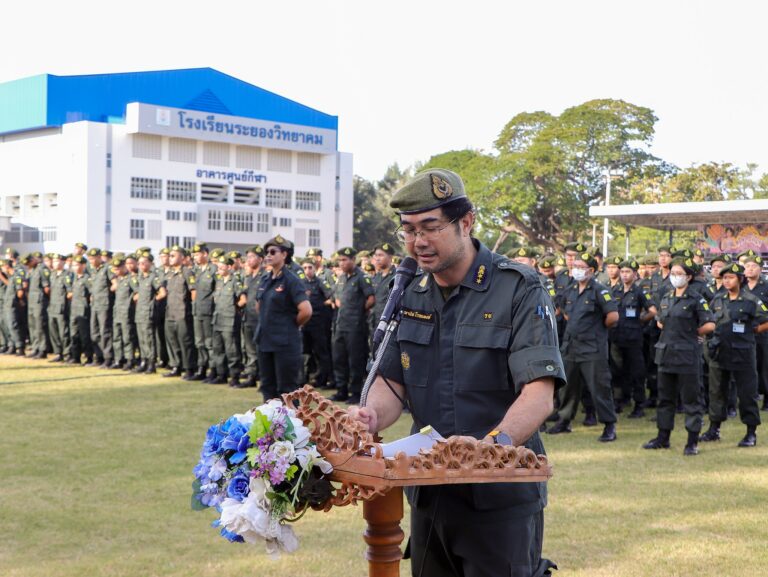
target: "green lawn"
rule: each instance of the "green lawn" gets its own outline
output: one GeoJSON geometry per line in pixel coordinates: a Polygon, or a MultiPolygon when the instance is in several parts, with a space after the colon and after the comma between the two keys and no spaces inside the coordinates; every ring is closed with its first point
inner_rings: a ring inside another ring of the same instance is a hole
{"type": "MultiPolygon", "coordinates": [[[[192,512],[189,507],[192,470],[208,425],[260,402],[255,389],[238,390],[167,379],[0,357],[0,447],[3,457],[0,469],[0,577],[201,576],[268,575],[354,577],[366,575],[361,507],[345,507],[326,514],[309,512],[296,527],[302,545],[298,553],[274,561],[250,546],[230,544],[209,527],[215,512],[192,512]]],[[[645,452],[639,446],[654,434],[653,422],[622,420],[617,443],[605,445],[596,442],[600,430],[577,427],[574,433],[544,439],[555,468],[546,520],[545,555],[560,564],[562,576],[731,576],[768,574],[768,438],[758,431],[759,447],[751,450],[735,448],[744,431],[740,423],[725,423],[722,443],[702,446],[702,454],[695,458],[682,457],[685,434],[681,424],[673,434],[671,451],[645,452]]],[[[388,439],[405,433],[409,423],[403,418],[388,439]]],[[[410,575],[407,561],[402,563],[402,575],[410,575]]]]}

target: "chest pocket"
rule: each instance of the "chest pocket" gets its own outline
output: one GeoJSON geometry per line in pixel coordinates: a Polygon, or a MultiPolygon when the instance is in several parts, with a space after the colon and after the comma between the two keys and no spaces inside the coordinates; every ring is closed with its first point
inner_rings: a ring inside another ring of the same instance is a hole
{"type": "Polygon", "coordinates": [[[426,387],[432,362],[430,344],[433,338],[435,324],[403,319],[398,329],[397,338],[400,350],[400,360],[404,381],[406,386],[426,387]]]}
{"type": "Polygon", "coordinates": [[[454,389],[467,391],[498,390],[507,389],[509,381],[507,373],[508,349],[512,331],[511,326],[478,324],[461,324],[458,328],[455,339],[454,360],[454,389]]]}

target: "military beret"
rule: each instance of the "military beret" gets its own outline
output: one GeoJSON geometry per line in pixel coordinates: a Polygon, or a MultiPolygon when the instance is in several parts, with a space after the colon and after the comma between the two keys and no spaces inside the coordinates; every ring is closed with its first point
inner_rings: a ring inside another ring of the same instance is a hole
{"type": "Polygon", "coordinates": [[[119,257],[117,257],[112,259],[110,263],[112,267],[117,267],[121,266],[125,264],[125,258],[119,257]]]}
{"type": "Polygon", "coordinates": [[[677,250],[673,245],[662,245],[658,247],[657,252],[658,253],[666,252],[670,254],[670,255],[674,254],[677,250]]]}
{"type": "Polygon", "coordinates": [[[134,254],[139,255],[144,252],[151,252],[151,247],[143,246],[142,247],[138,247],[134,252],[134,254]]]}
{"type": "Polygon", "coordinates": [[[164,255],[169,255],[170,253],[170,249],[167,247],[165,247],[160,249],[159,254],[164,255]]]}
{"type": "Polygon", "coordinates": [[[82,264],[86,263],[86,258],[81,255],[77,255],[72,258],[72,262],[76,264],[82,264]]]}
{"type": "Polygon", "coordinates": [[[361,250],[356,254],[361,257],[370,257],[371,253],[371,251],[365,250],[361,250]]]}
{"type": "Polygon", "coordinates": [[[154,259],[152,253],[149,251],[144,251],[136,255],[140,258],[147,258],[152,263],[154,259]]]}
{"type": "Polygon", "coordinates": [[[605,264],[615,265],[623,268],[623,263],[627,261],[625,260],[628,260],[623,257],[617,255],[608,259],[605,264]]]}
{"type": "Polygon", "coordinates": [[[450,170],[435,168],[418,173],[395,192],[389,204],[394,209],[401,214],[411,214],[425,212],[441,207],[461,198],[466,198],[464,184],[460,176],[450,170]]]}
{"type": "Polygon", "coordinates": [[[102,255],[101,254],[101,250],[97,248],[92,248],[87,251],[87,256],[93,257],[102,255]]]}
{"type": "Polygon", "coordinates": [[[736,258],[739,259],[743,257],[748,257],[755,256],[758,254],[752,249],[748,249],[738,254],[736,258]]]}
{"type": "Polygon", "coordinates": [[[293,243],[285,238],[278,234],[274,237],[268,240],[264,245],[265,251],[269,246],[274,246],[288,250],[293,249],[293,243]]]}
{"type": "Polygon", "coordinates": [[[11,266],[11,260],[7,259],[4,259],[0,258],[0,266],[11,266]]]}
{"type": "Polygon", "coordinates": [[[221,248],[214,248],[214,249],[210,251],[210,258],[215,259],[224,254],[225,254],[225,250],[221,248]]]}
{"type": "Polygon", "coordinates": [[[232,257],[225,255],[220,255],[215,261],[219,264],[230,265],[230,266],[234,264],[234,260],[232,257]]]}
{"type": "Polygon", "coordinates": [[[336,252],[338,256],[341,256],[350,257],[350,258],[355,256],[358,254],[356,250],[352,247],[345,247],[336,252]]]}
{"type": "Polygon", "coordinates": [[[513,249],[507,253],[507,256],[511,258],[520,257],[532,258],[536,258],[540,255],[537,250],[531,247],[524,246],[517,249],[513,249]]]}
{"type": "Polygon", "coordinates": [[[724,274],[730,273],[739,276],[743,276],[745,271],[745,267],[737,262],[732,262],[722,269],[720,273],[721,279],[724,274]]]}
{"type": "Polygon", "coordinates": [[[399,265],[401,261],[401,257],[398,255],[396,254],[394,255],[392,260],[394,265],[399,265]]]}
{"type": "Polygon", "coordinates": [[[646,255],[640,259],[640,263],[646,265],[658,265],[658,257],[655,255],[647,254],[649,255],[646,255]]]}
{"type": "Polygon", "coordinates": [[[581,253],[587,252],[587,246],[580,242],[572,242],[565,245],[565,251],[571,251],[581,253]]]}
{"type": "Polygon", "coordinates": [[[264,249],[259,245],[255,245],[246,249],[246,253],[253,253],[259,256],[264,256],[264,249]]]}
{"type": "Polygon", "coordinates": [[[115,258],[125,258],[125,253],[123,252],[115,252],[112,256],[115,258]]]}
{"type": "Polygon", "coordinates": [[[20,256],[19,255],[18,251],[10,247],[7,247],[4,253],[14,259],[18,258],[20,256]]]}
{"type": "Polygon", "coordinates": [[[634,259],[626,259],[628,260],[623,260],[617,265],[621,268],[630,268],[636,272],[639,268],[639,263],[634,259]]]}
{"type": "Polygon", "coordinates": [[[179,245],[173,245],[170,249],[171,252],[178,252],[185,256],[187,255],[187,252],[185,248],[179,245]]]}
{"type": "Polygon", "coordinates": [[[315,262],[313,258],[309,257],[304,257],[306,258],[301,259],[300,264],[303,265],[310,265],[314,266],[315,262]]]}
{"type": "Polygon", "coordinates": [[[674,266],[679,266],[685,270],[686,274],[692,275],[696,274],[696,267],[694,263],[691,258],[674,257],[670,264],[670,268],[674,266]]]}
{"type": "Polygon", "coordinates": [[[701,248],[697,248],[693,250],[693,251],[694,256],[705,257],[704,252],[701,248]]]}
{"type": "Polygon", "coordinates": [[[29,264],[32,258],[33,257],[29,254],[24,254],[24,255],[20,257],[20,260],[21,264],[25,265],[29,264]]]}
{"type": "Polygon", "coordinates": [[[322,249],[318,248],[309,248],[304,256],[309,257],[313,257],[318,256],[322,257],[323,253],[322,249]]]}
{"type": "Polygon", "coordinates": [[[558,258],[553,255],[546,255],[538,261],[538,265],[540,269],[545,269],[554,267],[558,258]]]}
{"type": "Polygon", "coordinates": [[[384,243],[378,244],[374,247],[373,252],[377,250],[381,250],[386,253],[390,255],[394,255],[396,251],[394,246],[391,244],[386,242],[384,243]]]}
{"type": "Polygon", "coordinates": [[[64,260],[65,258],[63,255],[55,253],[51,253],[51,259],[54,260],[64,260]]]}
{"type": "Polygon", "coordinates": [[[673,257],[680,257],[686,259],[692,258],[694,256],[693,252],[689,249],[679,249],[672,254],[673,257]]]}
{"type": "Polygon", "coordinates": [[[241,253],[238,251],[231,251],[226,255],[230,258],[234,260],[241,259],[242,257],[241,253]]]}
{"type": "Polygon", "coordinates": [[[564,258],[561,256],[559,257],[557,257],[556,264],[556,266],[562,266],[560,267],[566,266],[566,262],[564,258]]]}
{"type": "Polygon", "coordinates": [[[130,253],[124,256],[126,260],[130,259],[134,260],[138,260],[138,255],[134,253],[130,253]]]}
{"type": "Polygon", "coordinates": [[[580,260],[587,264],[590,268],[597,268],[597,261],[591,253],[587,252],[581,252],[576,258],[576,260],[580,260]]]}
{"type": "Polygon", "coordinates": [[[49,258],[50,259],[54,258],[55,253],[45,253],[45,258],[49,258]]]}
{"type": "Polygon", "coordinates": [[[81,242],[77,242],[74,246],[83,250],[87,250],[88,249],[87,245],[81,242]]]}
{"type": "Polygon", "coordinates": [[[754,263],[760,265],[761,267],[763,263],[763,259],[760,256],[756,255],[754,256],[750,256],[745,258],[744,263],[754,263]]]}
{"type": "Polygon", "coordinates": [[[364,268],[365,271],[370,273],[375,272],[375,266],[371,263],[369,263],[365,265],[364,268]]]}
{"type": "Polygon", "coordinates": [[[30,256],[39,259],[43,257],[43,254],[39,251],[35,251],[31,253],[30,252],[30,256]]]}
{"type": "Polygon", "coordinates": [[[100,256],[111,258],[113,255],[112,251],[104,249],[100,251],[100,256]]]}
{"type": "Polygon", "coordinates": [[[196,253],[200,253],[203,252],[208,254],[209,250],[206,243],[197,243],[192,247],[191,251],[193,254],[196,253]]]}
{"type": "Polygon", "coordinates": [[[733,260],[730,254],[726,253],[716,255],[712,256],[709,261],[710,265],[716,262],[730,263],[733,260]]]}

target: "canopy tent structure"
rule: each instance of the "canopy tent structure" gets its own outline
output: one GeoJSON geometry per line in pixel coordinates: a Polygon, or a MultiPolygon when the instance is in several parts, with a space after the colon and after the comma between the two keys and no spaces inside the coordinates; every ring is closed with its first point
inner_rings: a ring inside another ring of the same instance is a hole
{"type": "Polygon", "coordinates": [[[627,226],[627,234],[626,249],[628,253],[630,226],[641,226],[670,232],[670,240],[673,230],[695,230],[700,227],[715,224],[762,225],[768,224],[768,199],[744,200],[645,204],[594,206],[589,208],[589,217],[597,217],[617,221],[627,226]]]}

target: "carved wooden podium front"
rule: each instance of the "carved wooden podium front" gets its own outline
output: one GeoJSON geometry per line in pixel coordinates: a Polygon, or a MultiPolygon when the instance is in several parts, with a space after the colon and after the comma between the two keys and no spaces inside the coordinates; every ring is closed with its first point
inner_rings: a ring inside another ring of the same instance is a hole
{"type": "Polygon", "coordinates": [[[351,418],[348,413],[309,386],[283,395],[283,400],[308,427],[320,453],[334,468],[330,480],[335,483],[332,497],[315,509],[327,511],[334,507],[363,502],[363,515],[368,524],[363,537],[368,546],[369,577],[399,577],[400,545],[404,536],[399,524],[403,516],[402,486],[468,483],[530,482],[547,481],[552,475],[552,467],[545,456],[536,454],[524,447],[513,447],[491,444],[468,437],[451,437],[438,443],[429,451],[422,450],[418,456],[408,456],[401,452],[393,458],[384,458],[381,445],[361,423],[351,418]]]}

